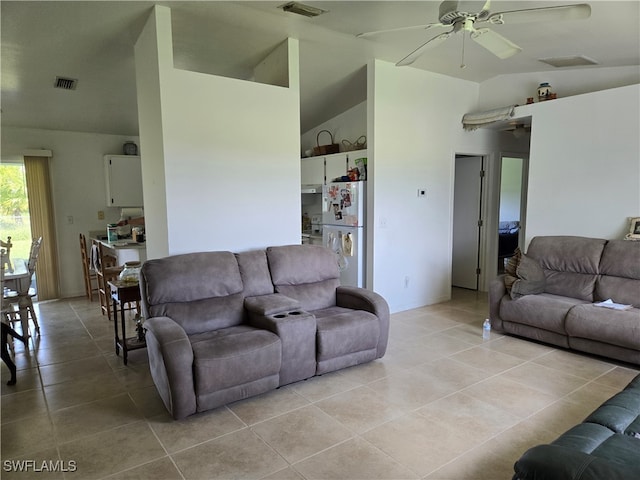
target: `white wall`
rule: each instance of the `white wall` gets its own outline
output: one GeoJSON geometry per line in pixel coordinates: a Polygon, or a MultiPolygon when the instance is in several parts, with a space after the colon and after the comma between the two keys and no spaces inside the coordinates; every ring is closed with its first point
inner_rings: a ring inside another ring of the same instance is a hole
{"type": "MultiPolygon", "coordinates": [[[[300,149],[298,43],[293,39],[285,43],[289,60],[289,88],[281,87],[174,69],[161,62],[159,75],[161,127],[155,126],[150,138],[145,135],[145,124],[150,118],[143,114],[140,118],[141,144],[161,141],[164,169],[164,189],[166,198],[167,254],[215,250],[237,251],[274,245],[300,243],[301,215],[299,187],[300,181],[300,149]],[[162,137],[158,140],[157,131],[160,127],[162,137]]],[[[159,57],[163,58],[171,37],[169,8],[156,6],[148,24],[157,29],[159,57]]],[[[153,55],[155,46],[150,41],[149,50],[153,55]]],[[[160,256],[160,251],[153,251],[149,256],[160,256]]]]}
{"type": "Polygon", "coordinates": [[[376,60],[369,68],[368,92],[369,154],[371,158],[369,183],[374,187],[373,210],[369,216],[369,226],[373,231],[373,288],[388,300],[393,312],[450,299],[451,284],[453,175],[455,153],[487,153],[493,149],[486,141],[496,133],[484,131],[464,132],[461,125],[461,116],[476,107],[478,84],[410,68],[398,68],[389,63],[376,60]],[[423,199],[416,196],[419,188],[426,188],[427,195],[423,199]]]}
{"type": "Polygon", "coordinates": [[[169,71],[173,66],[173,56],[171,30],[169,14],[166,10],[160,10],[165,16],[159,15],[157,8],[150,16],[135,45],[136,81],[139,131],[141,146],[141,159],[145,213],[145,229],[147,258],[156,258],[168,255],[169,250],[167,209],[163,133],[163,127],[161,79],[161,71],[169,71]],[[158,30],[164,28],[165,35],[160,35],[158,30]]]}
{"type": "Polygon", "coordinates": [[[569,235],[590,236],[609,239],[622,237],[629,227],[627,217],[638,216],[640,209],[640,144],[637,137],[640,127],[640,84],[582,95],[558,99],[516,109],[521,114],[532,113],[532,125],[527,212],[526,242],[536,235],[569,235]]]}
{"type": "Polygon", "coordinates": [[[84,288],[78,236],[80,232],[86,235],[92,230],[106,230],[106,224],[119,221],[120,209],[106,206],[106,193],[103,158],[104,154],[122,154],[122,147],[125,141],[131,140],[138,143],[138,139],[134,137],[100,134],[57,131],[2,126],[2,158],[11,158],[22,157],[22,152],[28,149],[47,149],[52,150],[51,170],[60,275],[60,296],[65,297],[84,295],[84,288]],[[105,220],[98,220],[98,211],[105,211],[105,220]],[[73,217],[73,224],[68,223],[69,216],[73,217]]]}

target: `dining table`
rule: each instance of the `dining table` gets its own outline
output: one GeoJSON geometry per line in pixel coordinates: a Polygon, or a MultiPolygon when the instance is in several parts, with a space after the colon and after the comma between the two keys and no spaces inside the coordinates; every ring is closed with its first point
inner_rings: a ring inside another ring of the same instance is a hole
{"type": "Polygon", "coordinates": [[[15,259],[11,261],[13,269],[7,268],[4,270],[2,278],[3,296],[18,297],[18,305],[23,335],[26,339],[29,335],[28,320],[28,312],[27,307],[29,303],[28,297],[31,280],[31,274],[28,268],[27,260],[23,259],[15,259]]]}

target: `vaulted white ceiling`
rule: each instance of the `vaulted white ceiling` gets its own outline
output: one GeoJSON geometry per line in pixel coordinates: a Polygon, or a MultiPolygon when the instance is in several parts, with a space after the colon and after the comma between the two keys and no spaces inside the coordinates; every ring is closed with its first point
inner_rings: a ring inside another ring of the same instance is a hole
{"type": "MultiPolygon", "coordinates": [[[[363,39],[355,36],[359,32],[437,22],[440,1],[309,1],[304,3],[329,11],[315,19],[284,12],[278,7],[286,1],[181,1],[167,2],[137,1],[39,2],[2,0],[1,5],[1,81],[2,125],[132,135],[138,134],[133,45],[154,3],[171,7],[175,67],[244,79],[250,78],[254,66],[288,36],[300,40],[301,128],[302,132],[366,99],[366,63],[374,58],[396,62],[440,31],[416,30],[363,39]],[[77,90],[67,91],[52,88],[57,75],[78,79],[77,90]]],[[[590,19],[559,22],[490,26],[523,48],[523,52],[502,61],[466,37],[462,61],[463,35],[458,34],[424,55],[411,67],[478,82],[504,74],[551,71],[555,68],[540,62],[540,58],[584,55],[597,61],[598,65],[583,67],[587,76],[592,68],[640,65],[640,1],[590,1],[592,12],[590,19]]],[[[493,12],[579,3],[575,1],[493,1],[490,6],[493,12]]],[[[457,10],[476,12],[482,8],[484,1],[461,1],[457,10]]]]}

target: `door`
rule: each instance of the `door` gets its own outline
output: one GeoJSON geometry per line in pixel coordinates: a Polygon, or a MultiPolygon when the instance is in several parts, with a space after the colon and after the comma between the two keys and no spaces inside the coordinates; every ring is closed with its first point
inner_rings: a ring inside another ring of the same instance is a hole
{"type": "Polygon", "coordinates": [[[457,155],[455,161],[454,199],[453,240],[452,265],[452,286],[477,290],[480,271],[479,264],[480,229],[482,224],[481,213],[483,170],[483,158],[478,156],[471,156],[457,155]]]}

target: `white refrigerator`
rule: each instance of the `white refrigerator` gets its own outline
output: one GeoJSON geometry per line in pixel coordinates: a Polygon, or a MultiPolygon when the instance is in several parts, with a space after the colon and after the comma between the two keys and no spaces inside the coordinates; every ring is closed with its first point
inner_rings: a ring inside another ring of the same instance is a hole
{"type": "Polygon", "coordinates": [[[335,253],[340,273],[341,285],[363,287],[365,282],[365,224],[366,182],[360,181],[353,182],[335,182],[323,186],[323,244],[335,253]]]}

